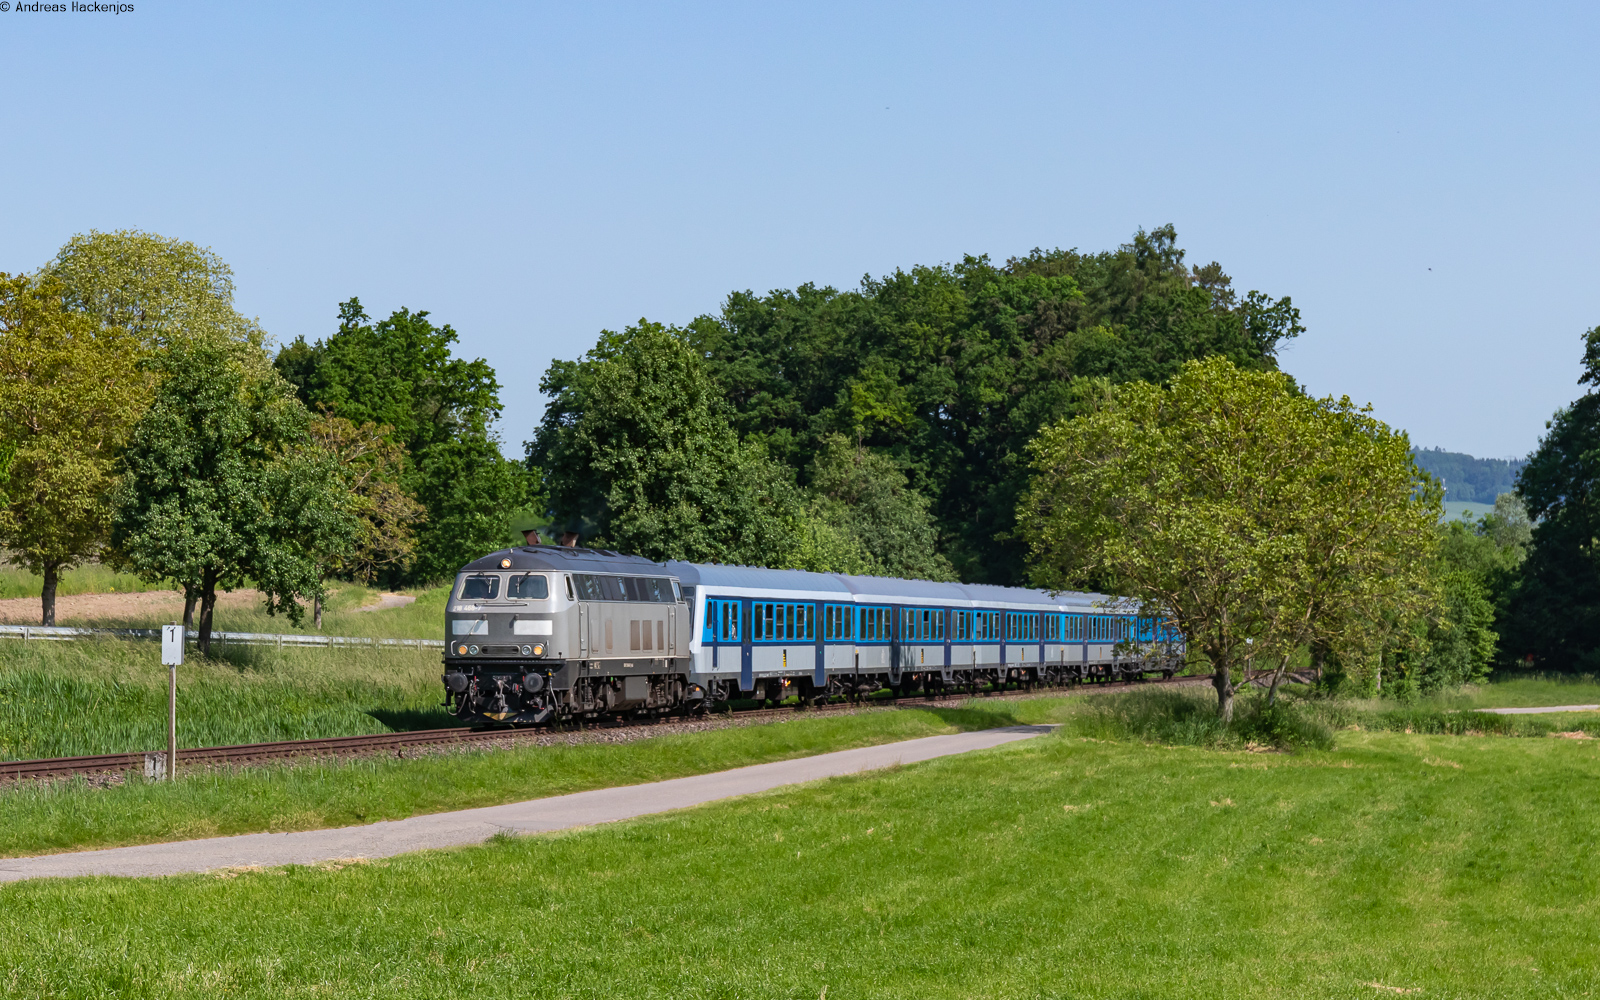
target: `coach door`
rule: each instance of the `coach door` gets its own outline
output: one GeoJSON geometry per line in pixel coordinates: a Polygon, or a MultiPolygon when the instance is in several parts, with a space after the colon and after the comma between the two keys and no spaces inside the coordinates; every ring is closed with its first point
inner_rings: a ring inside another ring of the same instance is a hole
{"type": "Polygon", "coordinates": [[[668,636],[667,640],[668,646],[666,651],[669,656],[677,656],[677,647],[676,643],[677,637],[676,624],[678,608],[670,606],[669,610],[668,628],[667,632],[668,636]]]}

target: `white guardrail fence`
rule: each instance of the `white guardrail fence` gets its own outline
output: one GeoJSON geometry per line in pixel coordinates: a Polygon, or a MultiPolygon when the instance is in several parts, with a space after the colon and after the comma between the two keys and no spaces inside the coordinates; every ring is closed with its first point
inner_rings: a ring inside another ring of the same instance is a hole
{"type": "MultiPolygon", "coordinates": [[[[280,648],[291,647],[397,646],[444,649],[445,640],[372,638],[293,634],[265,634],[213,631],[211,635],[212,641],[223,645],[266,645],[280,648]]],[[[26,641],[68,641],[102,636],[139,640],[160,641],[161,629],[106,629],[67,627],[0,625],[0,638],[14,637],[26,641]]],[[[198,639],[198,631],[191,630],[186,634],[191,641],[198,639]]]]}

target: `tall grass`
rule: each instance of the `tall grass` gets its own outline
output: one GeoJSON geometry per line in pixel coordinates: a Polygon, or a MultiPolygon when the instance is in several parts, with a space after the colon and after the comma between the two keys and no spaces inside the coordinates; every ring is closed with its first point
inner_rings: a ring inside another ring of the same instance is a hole
{"type": "MultiPolygon", "coordinates": [[[[453,721],[440,707],[439,652],[402,648],[279,649],[268,647],[239,647],[214,660],[195,658],[179,669],[179,743],[191,747],[358,734],[452,725],[453,721]]],[[[158,648],[154,643],[100,639],[68,643],[0,641],[0,758],[11,759],[144,751],[164,747],[168,670],[158,664],[158,648]]]]}
{"type": "Polygon", "coordinates": [[[1301,706],[1284,699],[1269,710],[1262,698],[1243,695],[1237,698],[1232,723],[1221,722],[1214,695],[1190,689],[1161,688],[1100,695],[1085,699],[1082,709],[1072,717],[1066,728],[1072,733],[1099,738],[1239,750],[1254,745],[1279,748],[1306,747],[1330,750],[1335,742],[1331,727],[1301,706]]]}

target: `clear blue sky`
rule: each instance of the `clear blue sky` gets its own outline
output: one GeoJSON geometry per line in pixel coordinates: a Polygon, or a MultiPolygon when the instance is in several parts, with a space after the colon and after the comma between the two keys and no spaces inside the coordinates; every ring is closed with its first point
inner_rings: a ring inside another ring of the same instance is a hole
{"type": "Polygon", "coordinates": [[[543,410],[536,383],[551,358],[579,356],[601,330],[646,317],[676,323],[715,309],[730,289],[855,284],[862,275],[984,252],[1000,260],[1036,246],[1108,249],[1142,228],[1173,222],[1194,263],[1220,259],[1239,287],[1294,297],[1309,330],[1284,356],[1284,367],[1317,393],[1349,394],[1422,444],[1496,457],[1530,451],[1552,410],[1576,396],[1580,335],[1600,320],[1599,16],[1595,7],[1435,5],[975,4],[554,5],[211,3],[135,0],[132,14],[0,13],[6,127],[0,131],[0,270],[32,270],[76,232],[138,227],[210,246],[236,269],[239,305],[282,342],[332,332],[338,301],[357,294],[376,316],[401,305],[428,310],[460,331],[462,354],[489,358],[505,383],[504,446],[516,455],[543,410]]]}

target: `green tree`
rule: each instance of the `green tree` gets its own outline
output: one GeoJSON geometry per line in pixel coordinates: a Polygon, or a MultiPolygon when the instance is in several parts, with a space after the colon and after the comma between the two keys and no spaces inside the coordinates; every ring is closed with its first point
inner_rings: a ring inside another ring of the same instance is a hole
{"type": "Polygon", "coordinates": [[[135,230],[104,233],[95,231],[72,238],[43,271],[61,282],[68,307],[95,318],[100,324],[128,331],[148,348],[162,348],[191,338],[211,336],[260,344],[265,337],[258,324],[235,312],[232,269],[212,252],[185,241],[135,230]]]}
{"type": "Polygon", "coordinates": [[[840,433],[893,460],[917,492],[928,498],[938,531],[938,548],[967,580],[1018,584],[1026,577],[1026,547],[1015,531],[1016,504],[1029,476],[1027,445],[1042,427],[1078,411],[1079,382],[1091,379],[1164,381],[1187,360],[1220,354],[1244,369],[1271,370],[1279,344],[1301,332],[1298,314],[1288,298],[1273,299],[1254,291],[1240,298],[1218,264],[1189,268],[1171,226],[1136,235],[1132,243],[1110,252],[1038,251],[1000,266],[971,255],[955,265],[899,270],[844,292],[807,284],[790,291],[733,293],[716,316],[702,316],[686,328],[732,408],[730,420],[743,440],[759,443],[804,486],[827,436],[840,433]]]}
{"type": "Polygon", "coordinates": [[[892,460],[855,444],[838,434],[824,439],[822,451],[814,458],[810,478],[812,490],[822,504],[812,514],[837,526],[868,558],[868,566],[848,572],[869,572],[892,577],[954,581],[954,568],[937,549],[937,530],[930,512],[929,500],[908,486],[906,477],[892,460]]]}
{"type": "Polygon", "coordinates": [[[307,405],[354,423],[390,427],[387,440],[403,448],[409,459],[399,485],[425,508],[425,519],[418,528],[415,558],[406,563],[391,563],[384,574],[392,580],[433,580],[452,574],[460,565],[502,544],[510,519],[543,503],[540,476],[503,457],[489,428],[500,412],[499,387],[493,370],[484,359],[464,360],[450,354],[458,336],[449,325],[435,326],[427,312],[401,309],[374,323],[356,298],[340,304],[338,331],[313,345],[300,338],[279,352],[274,363],[307,405]]]}
{"type": "Polygon", "coordinates": [[[236,342],[201,340],[173,343],[159,356],[160,387],[122,456],[123,479],[117,490],[113,542],[118,561],[149,579],[175,578],[183,587],[191,609],[199,602],[199,649],[209,654],[217,590],[232,590],[251,582],[265,594],[268,613],[284,612],[297,625],[304,614],[299,600],[322,597],[320,560],[349,544],[358,532],[351,495],[336,460],[306,437],[309,414],[255,346],[236,342]]]}
{"type": "Polygon", "coordinates": [[[786,471],[766,458],[759,446],[741,443],[726,419],[722,392],[707,372],[703,361],[681,331],[644,320],[620,333],[604,332],[597,346],[577,362],[554,361],[540,385],[551,400],[534,440],[527,445],[529,465],[544,469],[549,477],[551,507],[567,530],[589,534],[589,543],[660,559],[684,559],[786,567],[796,560],[797,526],[804,522],[803,502],[786,471]]]}
{"type": "Polygon", "coordinates": [[[1600,519],[1600,390],[1600,327],[1594,327],[1584,334],[1584,371],[1578,382],[1592,386],[1584,395],[1556,413],[1546,425],[1546,433],[1518,477],[1516,490],[1533,522],[1526,560],[1506,601],[1506,611],[1502,619],[1503,658],[1551,671],[1592,672],[1600,668],[1600,519]]]}
{"type": "Polygon", "coordinates": [[[61,572],[97,555],[105,541],[110,517],[107,497],[116,480],[116,456],[150,398],[152,380],[141,364],[144,352],[139,341],[124,327],[105,324],[67,306],[65,286],[55,277],[0,275],[0,419],[0,448],[10,464],[4,501],[0,501],[0,544],[19,562],[42,577],[41,623],[55,625],[57,588],[61,572]]]}
{"type": "MultiPolygon", "coordinates": [[[[407,570],[416,556],[416,526],[426,518],[425,509],[399,486],[406,465],[404,448],[392,440],[392,428],[368,422],[358,426],[351,421],[325,414],[311,421],[308,429],[311,442],[330,456],[342,472],[351,494],[352,510],[359,527],[348,545],[327,553],[321,567],[324,573],[349,575],[370,585],[381,573],[407,570]]],[[[320,598],[313,605],[314,624],[320,630],[322,605],[320,598]]]]}
{"type": "Polygon", "coordinates": [[[1087,585],[1130,596],[1149,613],[1169,619],[1212,665],[1222,719],[1232,717],[1234,670],[1247,655],[1270,658],[1281,666],[1293,650],[1313,640],[1369,649],[1373,632],[1407,627],[1428,606],[1424,579],[1439,511],[1438,491],[1414,468],[1406,439],[1342,400],[1308,398],[1280,373],[1242,370],[1221,357],[1185,364],[1165,388],[1139,382],[1103,387],[1091,410],[1048,427],[1032,448],[1036,473],[1019,510],[1020,526],[1033,551],[1035,583],[1057,589],[1087,585]]]}

